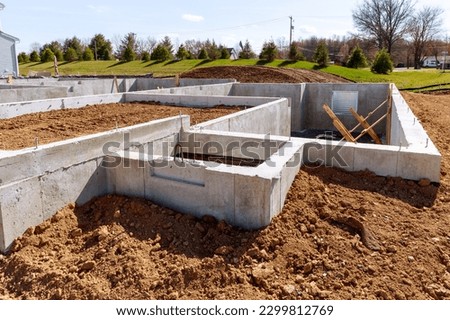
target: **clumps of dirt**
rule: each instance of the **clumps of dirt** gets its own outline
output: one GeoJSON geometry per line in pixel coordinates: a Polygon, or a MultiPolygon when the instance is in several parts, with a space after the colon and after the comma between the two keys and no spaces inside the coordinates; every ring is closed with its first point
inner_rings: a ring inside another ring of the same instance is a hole
{"type": "Polygon", "coordinates": [[[11,299],[443,299],[450,298],[449,213],[450,193],[446,190],[442,199],[435,199],[440,192],[439,187],[431,184],[421,186],[416,182],[393,178],[378,177],[369,172],[350,173],[332,168],[305,167],[298,175],[288,195],[283,212],[265,229],[253,231],[240,230],[208,216],[197,218],[160,207],[146,200],[115,196],[101,197],[79,207],[70,205],[59,211],[54,217],[35,228],[31,228],[14,243],[11,254],[0,260],[0,294],[11,299]],[[379,247],[375,250],[364,245],[358,231],[332,219],[338,215],[353,217],[369,228],[379,247]]]}
{"type": "Polygon", "coordinates": [[[194,108],[163,105],[156,102],[141,102],[137,103],[119,103],[94,105],[76,109],[65,109],[29,114],[7,119],[0,119],[0,149],[7,150],[13,150],[36,146],[36,142],[43,144],[67,139],[133,125],[159,119],[181,115],[190,115],[192,124],[199,123],[243,110],[245,106],[218,106],[210,108],[194,108]]]}
{"type": "Polygon", "coordinates": [[[337,76],[326,73],[320,71],[288,68],[278,68],[259,66],[219,66],[215,67],[211,67],[197,68],[191,71],[181,74],[181,78],[204,78],[233,79],[243,83],[300,83],[309,82],[332,83],[345,83],[350,81],[337,76]]]}

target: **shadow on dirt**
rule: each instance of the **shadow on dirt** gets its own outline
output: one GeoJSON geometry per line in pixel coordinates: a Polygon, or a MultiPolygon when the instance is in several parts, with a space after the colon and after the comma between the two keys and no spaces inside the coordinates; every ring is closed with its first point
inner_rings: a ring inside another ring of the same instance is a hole
{"type": "MultiPolygon", "coordinates": [[[[106,247],[117,251],[120,255],[126,246],[120,244],[130,237],[137,239],[142,243],[157,244],[159,250],[163,249],[169,253],[190,257],[201,258],[213,257],[217,255],[223,256],[227,263],[234,264],[232,257],[238,259],[242,256],[253,246],[254,240],[259,235],[260,230],[250,231],[232,227],[223,221],[219,221],[209,215],[202,218],[197,218],[188,214],[183,214],[158,206],[151,202],[140,198],[131,198],[113,195],[97,198],[81,206],[77,206],[74,211],[78,221],[79,228],[83,230],[83,234],[88,234],[93,231],[97,231],[106,225],[110,229],[114,226],[119,226],[122,232],[110,235],[106,243],[106,247]]],[[[100,245],[98,236],[92,236],[85,241],[85,249],[100,245]]],[[[101,245],[105,246],[105,239],[101,245]]]]}
{"type": "Polygon", "coordinates": [[[374,192],[390,198],[394,198],[418,208],[427,207],[432,207],[436,199],[440,185],[434,184],[430,184],[426,186],[420,186],[416,181],[406,180],[399,177],[384,177],[375,175],[373,172],[368,171],[350,172],[340,169],[311,164],[311,165],[302,167],[302,170],[311,175],[318,177],[325,185],[335,184],[350,189],[374,192]]]}

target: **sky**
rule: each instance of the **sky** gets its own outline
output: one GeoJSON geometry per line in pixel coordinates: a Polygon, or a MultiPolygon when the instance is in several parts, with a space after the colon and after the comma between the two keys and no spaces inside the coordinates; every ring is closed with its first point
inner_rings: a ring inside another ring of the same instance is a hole
{"type": "MultiPolygon", "coordinates": [[[[364,0],[323,0],[319,1],[303,0],[262,0],[256,1],[234,0],[210,1],[202,0],[195,1],[177,0],[161,1],[85,0],[67,1],[31,0],[0,0],[6,6],[0,13],[0,30],[21,39],[16,48],[18,52],[31,52],[34,43],[42,45],[55,40],[62,41],[75,36],[82,40],[90,40],[95,34],[100,33],[111,40],[123,38],[127,33],[132,32],[140,39],[154,38],[158,40],[168,35],[176,45],[190,39],[200,40],[213,39],[218,43],[230,47],[236,47],[239,41],[249,40],[255,52],[259,52],[263,43],[272,39],[276,41],[281,38],[289,42],[290,18],[292,15],[294,28],[293,40],[310,38],[312,36],[331,38],[335,36],[344,37],[355,31],[352,18],[352,11],[364,0]]],[[[450,35],[450,0],[416,0],[416,9],[425,6],[438,6],[444,9],[442,38],[450,35]]]]}

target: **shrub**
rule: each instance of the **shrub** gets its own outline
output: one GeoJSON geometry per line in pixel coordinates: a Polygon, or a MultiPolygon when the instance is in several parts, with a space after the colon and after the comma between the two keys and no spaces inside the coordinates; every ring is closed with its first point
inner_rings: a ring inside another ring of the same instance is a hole
{"type": "Polygon", "coordinates": [[[367,60],[362,50],[359,46],[356,46],[353,50],[346,64],[347,67],[352,68],[358,69],[359,68],[363,68],[367,66],[367,60]]]}
{"type": "Polygon", "coordinates": [[[185,49],[184,45],[180,45],[176,54],[176,58],[179,60],[183,60],[188,58],[189,56],[189,52],[185,49]]]}
{"type": "Polygon", "coordinates": [[[230,51],[225,47],[221,47],[220,52],[220,59],[230,59],[230,51]]]}
{"type": "Polygon", "coordinates": [[[302,53],[298,50],[297,44],[296,42],[292,42],[290,46],[289,53],[289,60],[293,61],[297,61],[304,60],[305,58],[302,53]]]}
{"type": "Polygon", "coordinates": [[[37,51],[32,51],[32,53],[30,55],[30,61],[33,62],[40,62],[40,57],[37,51]]]}
{"type": "Polygon", "coordinates": [[[328,48],[325,43],[326,42],[321,42],[317,47],[314,54],[313,58],[320,68],[324,68],[324,67],[328,66],[329,58],[329,53],[328,48]]]}
{"type": "Polygon", "coordinates": [[[30,62],[30,58],[25,52],[21,52],[18,56],[18,63],[26,63],[30,62]]]}
{"type": "Polygon", "coordinates": [[[199,53],[198,58],[199,59],[204,60],[209,59],[208,53],[207,52],[205,48],[202,48],[199,53]]]}
{"type": "Polygon", "coordinates": [[[69,47],[65,53],[64,56],[64,60],[70,62],[72,62],[78,60],[78,56],[76,50],[74,48],[70,47],[69,47]]]}
{"type": "Polygon", "coordinates": [[[83,61],[90,61],[94,60],[94,54],[92,50],[88,47],[86,47],[85,51],[83,53],[83,61]]]}
{"type": "Polygon", "coordinates": [[[151,57],[149,52],[148,51],[144,51],[142,54],[142,58],[141,56],[142,61],[147,62],[151,60],[151,57]]]}
{"type": "Polygon", "coordinates": [[[54,60],[54,54],[51,49],[47,48],[42,52],[40,59],[41,59],[41,62],[50,62],[54,60]]]}
{"type": "Polygon", "coordinates": [[[151,54],[151,60],[162,61],[170,60],[171,56],[171,55],[167,47],[161,44],[158,44],[151,54]]]}
{"type": "Polygon", "coordinates": [[[260,54],[260,58],[269,62],[273,62],[277,56],[278,52],[277,46],[275,44],[273,40],[264,43],[262,50],[260,54]]]}
{"type": "Polygon", "coordinates": [[[393,63],[391,58],[389,54],[386,49],[383,49],[377,52],[375,59],[371,68],[372,73],[384,74],[388,74],[388,73],[393,71],[393,63]]]}
{"type": "Polygon", "coordinates": [[[134,50],[129,46],[127,46],[124,51],[123,54],[122,60],[127,61],[125,62],[130,62],[135,60],[136,58],[136,54],[134,50]]]}

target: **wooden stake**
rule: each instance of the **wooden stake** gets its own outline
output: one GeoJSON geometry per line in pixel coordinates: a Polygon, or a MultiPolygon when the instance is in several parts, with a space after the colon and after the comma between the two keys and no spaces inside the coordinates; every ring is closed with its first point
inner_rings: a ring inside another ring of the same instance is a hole
{"type": "Polygon", "coordinates": [[[382,144],[382,143],[380,139],[376,133],[367,121],[352,108],[350,108],[350,111],[354,117],[366,131],[372,138],[377,144],[382,144]]]}
{"type": "Polygon", "coordinates": [[[391,136],[392,116],[392,84],[390,84],[389,87],[388,106],[386,124],[386,142],[389,146],[391,143],[391,136]]]}
{"type": "Polygon", "coordinates": [[[347,141],[352,142],[356,142],[356,141],[351,134],[344,125],[337,117],[328,105],[324,104],[323,108],[328,115],[329,115],[333,122],[333,124],[336,128],[343,136],[347,141]]]}

